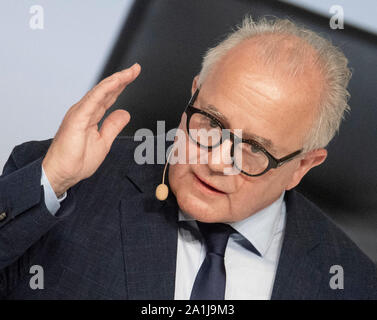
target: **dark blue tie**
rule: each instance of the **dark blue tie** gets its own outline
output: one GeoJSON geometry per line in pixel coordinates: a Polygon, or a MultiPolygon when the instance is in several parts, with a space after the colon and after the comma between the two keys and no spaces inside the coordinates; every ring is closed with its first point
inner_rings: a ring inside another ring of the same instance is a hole
{"type": "Polygon", "coordinates": [[[194,283],[190,299],[193,300],[224,300],[225,294],[226,274],[224,260],[224,255],[226,247],[230,234],[236,231],[229,225],[221,223],[204,223],[196,221],[204,239],[207,250],[206,256],[199,270],[194,283]]]}

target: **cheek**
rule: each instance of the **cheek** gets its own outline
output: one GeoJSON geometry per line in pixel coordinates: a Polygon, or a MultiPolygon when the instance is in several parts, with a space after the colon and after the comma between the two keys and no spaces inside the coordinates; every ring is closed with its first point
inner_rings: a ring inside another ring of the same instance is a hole
{"type": "Polygon", "coordinates": [[[232,214],[235,219],[240,220],[245,218],[269,205],[278,198],[285,189],[284,186],[284,180],[281,175],[271,171],[260,177],[240,177],[237,182],[237,191],[229,196],[229,200],[232,214]]]}
{"type": "Polygon", "coordinates": [[[170,164],[169,167],[168,178],[170,187],[174,193],[181,185],[181,180],[186,174],[187,176],[187,170],[185,165],[175,164],[174,165],[170,164]]]}
{"type": "Polygon", "coordinates": [[[287,186],[291,183],[294,178],[295,173],[298,167],[298,163],[294,161],[292,161],[285,164],[277,170],[275,171],[278,171],[274,180],[281,186],[281,188],[285,190],[287,186]]]}
{"type": "Polygon", "coordinates": [[[176,163],[178,164],[170,164],[168,174],[169,188],[178,199],[178,194],[181,198],[185,194],[190,192],[193,180],[193,176],[191,168],[189,164],[182,164],[176,163]]]}

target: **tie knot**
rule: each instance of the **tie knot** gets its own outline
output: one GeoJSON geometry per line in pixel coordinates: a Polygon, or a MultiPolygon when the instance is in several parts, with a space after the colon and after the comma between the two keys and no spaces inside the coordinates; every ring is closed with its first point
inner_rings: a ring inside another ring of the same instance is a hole
{"type": "Polygon", "coordinates": [[[207,253],[211,252],[224,257],[226,247],[229,237],[231,233],[236,232],[230,225],[222,223],[205,223],[197,221],[198,226],[200,230],[206,244],[207,249],[207,253]]]}

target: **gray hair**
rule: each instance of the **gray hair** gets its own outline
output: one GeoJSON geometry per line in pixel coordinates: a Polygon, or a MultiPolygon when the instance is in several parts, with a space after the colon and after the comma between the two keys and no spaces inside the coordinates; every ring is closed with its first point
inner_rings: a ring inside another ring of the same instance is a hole
{"type": "MultiPolygon", "coordinates": [[[[294,76],[304,69],[308,61],[308,48],[315,52],[317,57],[313,63],[320,72],[325,82],[322,90],[318,114],[311,128],[304,139],[303,151],[309,151],[314,149],[326,147],[338,131],[345,112],[351,110],[347,103],[350,96],[347,87],[352,73],[348,67],[348,60],[339,48],[335,47],[331,42],[314,32],[296,24],[287,19],[271,19],[263,18],[255,22],[250,16],[246,16],[240,25],[235,28],[226,38],[213,48],[208,49],[203,58],[201,70],[197,84],[201,85],[213,68],[227,52],[243,41],[261,35],[274,35],[281,39],[294,36],[303,41],[308,46],[296,46],[288,50],[288,58],[285,67],[288,75],[294,76]]],[[[260,37],[262,51],[261,55],[263,61],[269,65],[275,65],[279,63],[279,56],[281,49],[281,41],[270,41],[260,37]]]]}

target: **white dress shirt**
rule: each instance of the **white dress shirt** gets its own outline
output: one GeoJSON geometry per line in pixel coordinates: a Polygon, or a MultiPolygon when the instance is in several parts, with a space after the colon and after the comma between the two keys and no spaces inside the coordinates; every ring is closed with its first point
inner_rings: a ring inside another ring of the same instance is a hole
{"type": "Polygon", "coordinates": [[[60,208],[60,202],[62,202],[67,196],[67,192],[65,192],[62,196],[58,198],[55,193],[45,173],[43,166],[41,166],[41,184],[44,188],[44,196],[45,204],[47,208],[52,215],[55,215],[56,213],[60,208]]]}
{"type": "MultiPolygon", "coordinates": [[[[279,199],[267,207],[245,219],[234,223],[228,223],[239,233],[233,233],[229,238],[224,257],[226,272],[226,279],[225,300],[240,299],[251,299],[266,300],[271,298],[274,281],[280,253],[285,224],[286,209],[283,192],[279,199]],[[242,246],[242,242],[245,238],[251,242],[261,255],[261,257],[242,246]]],[[[189,300],[194,282],[200,267],[206,256],[206,250],[199,231],[196,221],[183,211],[179,210],[179,221],[186,221],[187,227],[179,227],[178,234],[177,260],[176,269],[175,294],[174,300],[189,300]]]]}

